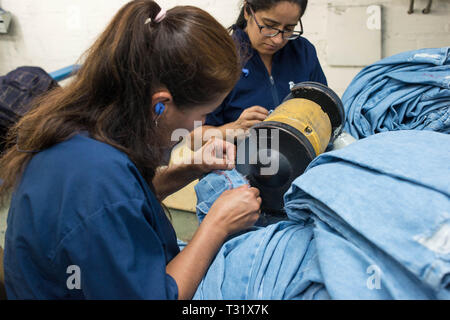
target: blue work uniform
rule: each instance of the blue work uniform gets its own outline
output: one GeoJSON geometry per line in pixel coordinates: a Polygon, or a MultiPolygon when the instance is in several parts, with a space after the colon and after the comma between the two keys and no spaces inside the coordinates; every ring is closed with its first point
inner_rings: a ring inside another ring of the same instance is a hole
{"type": "Polygon", "coordinates": [[[268,110],[272,110],[282,103],[284,99],[290,92],[290,84],[308,81],[314,81],[327,85],[327,81],[319,62],[315,48],[307,39],[300,37],[298,39],[289,41],[283,48],[275,53],[273,57],[271,76],[269,73],[258,52],[251,47],[250,40],[246,32],[239,28],[235,28],[233,36],[237,44],[238,48],[244,48],[244,55],[250,57],[244,66],[240,79],[229,95],[225,99],[221,105],[213,112],[206,117],[205,125],[220,126],[237,120],[245,109],[256,105],[264,107],[268,110]]]}
{"type": "Polygon", "coordinates": [[[166,273],[166,264],[179,253],[175,231],[150,187],[128,156],[114,147],[90,138],[82,133],[36,154],[29,163],[13,196],[7,222],[4,263],[7,299],[178,299],[178,289],[175,280],[166,273]]]}

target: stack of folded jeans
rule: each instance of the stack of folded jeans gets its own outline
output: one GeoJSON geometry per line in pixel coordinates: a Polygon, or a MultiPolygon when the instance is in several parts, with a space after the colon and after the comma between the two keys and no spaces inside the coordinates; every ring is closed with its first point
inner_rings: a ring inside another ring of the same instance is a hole
{"type": "MultiPolygon", "coordinates": [[[[398,131],[375,135],[340,150],[324,154],[314,160],[303,175],[296,179],[285,196],[285,210],[290,220],[252,229],[225,242],[198,288],[194,299],[450,299],[450,186],[448,178],[450,174],[450,139],[449,135],[428,131],[398,131]]],[[[225,176],[232,171],[220,174],[214,173],[207,176],[208,184],[200,182],[196,189],[200,207],[205,214],[220,192],[212,197],[208,185],[231,185],[225,176]]]]}
{"type": "Polygon", "coordinates": [[[401,53],[381,60],[363,69],[349,85],[342,98],[347,118],[345,126],[345,130],[358,139],[382,132],[398,130],[429,130],[446,133],[450,133],[450,47],[433,49],[423,49],[401,53]]]}

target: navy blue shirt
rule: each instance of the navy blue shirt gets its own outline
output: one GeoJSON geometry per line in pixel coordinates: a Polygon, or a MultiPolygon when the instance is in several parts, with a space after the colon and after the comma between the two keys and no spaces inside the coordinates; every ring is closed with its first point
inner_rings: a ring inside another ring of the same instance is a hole
{"type": "Polygon", "coordinates": [[[82,135],[78,135],[35,155],[29,163],[13,196],[8,217],[8,226],[6,234],[4,263],[6,288],[8,299],[177,299],[178,289],[174,279],[166,273],[166,264],[179,253],[175,231],[148,185],[135,166],[125,154],[109,145],[82,135]]]}
{"type": "Polygon", "coordinates": [[[327,85],[327,81],[319,62],[315,48],[307,39],[300,37],[298,39],[289,41],[283,48],[274,54],[273,58],[271,75],[270,76],[258,52],[252,48],[247,34],[241,29],[237,28],[234,32],[233,37],[238,44],[238,47],[244,47],[248,48],[246,54],[251,57],[246,63],[240,79],[234,88],[219,107],[212,113],[207,116],[205,125],[220,126],[237,120],[243,111],[248,108],[257,105],[264,107],[268,110],[272,110],[278,106],[290,92],[290,83],[297,83],[307,81],[314,81],[327,85]]]}

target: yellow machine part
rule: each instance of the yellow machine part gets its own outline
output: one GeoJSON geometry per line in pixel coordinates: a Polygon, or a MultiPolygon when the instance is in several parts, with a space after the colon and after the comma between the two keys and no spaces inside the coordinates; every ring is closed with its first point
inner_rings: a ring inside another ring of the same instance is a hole
{"type": "MultiPolygon", "coordinates": [[[[295,98],[289,100],[278,106],[275,110],[265,121],[273,121],[286,124],[296,129],[306,137],[313,147],[317,156],[324,152],[331,138],[332,126],[328,116],[319,105],[312,101],[305,99],[295,98]]],[[[167,207],[187,211],[195,212],[197,200],[194,187],[198,183],[198,179],[184,188],[168,197],[163,202],[167,207]]],[[[185,157],[189,157],[193,152],[187,145],[183,143],[172,151],[170,163],[178,163],[183,162],[185,157]]]]}
{"type": "Polygon", "coordinates": [[[326,149],[330,141],[332,132],[332,126],[328,116],[317,103],[306,99],[299,98],[295,98],[286,101],[275,109],[274,112],[264,121],[273,121],[287,124],[301,132],[309,141],[313,147],[317,156],[323,153],[326,149]]]}

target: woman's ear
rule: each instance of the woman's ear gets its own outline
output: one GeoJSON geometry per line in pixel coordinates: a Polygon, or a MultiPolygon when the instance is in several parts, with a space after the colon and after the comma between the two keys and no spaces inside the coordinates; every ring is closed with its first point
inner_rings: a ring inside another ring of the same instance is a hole
{"type": "Polygon", "coordinates": [[[244,17],[247,22],[248,22],[251,14],[250,8],[248,3],[245,0],[244,5],[244,17]]]}
{"type": "Polygon", "coordinates": [[[161,89],[154,93],[152,97],[152,103],[151,112],[156,115],[156,119],[158,119],[163,113],[167,114],[168,107],[169,109],[173,103],[173,98],[169,91],[165,89],[161,89]]]}
{"type": "Polygon", "coordinates": [[[152,95],[152,105],[153,107],[158,103],[168,104],[173,102],[173,98],[169,91],[163,89],[158,91],[152,95]]]}

